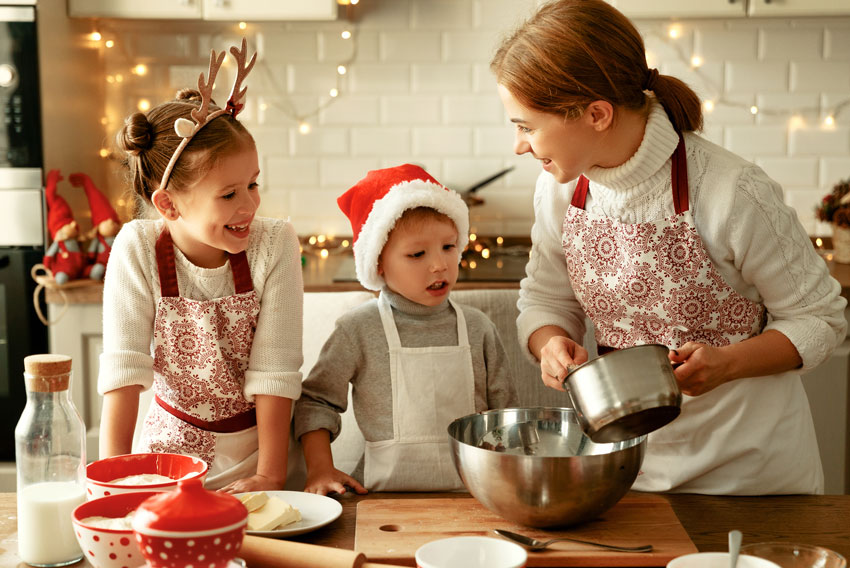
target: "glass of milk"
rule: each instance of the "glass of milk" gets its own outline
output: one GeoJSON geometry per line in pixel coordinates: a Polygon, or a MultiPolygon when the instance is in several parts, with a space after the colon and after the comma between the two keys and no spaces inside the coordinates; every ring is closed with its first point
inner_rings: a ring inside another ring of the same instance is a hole
{"type": "Polygon", "coordinates": [[[83,555],[74,535],[71,517],[72,511],[85,500],[85,427],[70,397],[71,358],[63,355],[31,355],[24,359],[27,402],[15,430],[17,480],[18,552],[20,559],[30,565],[44,567],[65,566],[79,561],[83,555]]]}

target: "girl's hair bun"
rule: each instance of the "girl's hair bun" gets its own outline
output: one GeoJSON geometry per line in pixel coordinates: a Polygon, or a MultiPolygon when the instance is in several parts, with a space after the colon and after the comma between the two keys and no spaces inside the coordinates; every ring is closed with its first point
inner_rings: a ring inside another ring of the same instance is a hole
{"type": "Polygon", "coordinates": [[[189,88],[184,88],[177,92],[175,99],[178,101],[192,101],[201,102],[202,98],[201,94],[198,90],[189,88]]]}
{"type": "Polygon", "coordinates": [[[154,129],[152,124],[148,120],[147,116],[139,111],[129,116],[125,121],[124,126],[119,133],[117,141],[120,147],[126,152],[136,156],[152,147],[154,135],[154,129]]]}

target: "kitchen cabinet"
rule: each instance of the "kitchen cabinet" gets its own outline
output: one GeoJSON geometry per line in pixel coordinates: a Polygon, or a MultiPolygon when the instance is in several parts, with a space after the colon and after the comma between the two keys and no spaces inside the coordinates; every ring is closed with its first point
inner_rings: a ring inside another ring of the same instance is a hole
{"type": "Polygon", "coordinates": [[[168,19],[223,20],[233,21],[244,20],[252,21],[273,20],[333,20],[337,18],[337,0],[277,0],[270,2],[263,0],[146,0],[142,2],[135,0],[68,0],[68,12],[70,17],[98,17],[140,19],[168,19]]]}
{"type": "Polygon", "coordinates": [[[756,17],[781,17],[850,15],[850,1],[846,0],[607,0],[630,18],[673,18],[706,17],[740,18],[749,16],[756,17]]]}
{"type": "Polygon", "coordinates": [[[827,16],[850,15],[850,1],[846,0],[748,0],[748,15],[755,16],[791,17],[796,16],[827,16]]]}
{"type": "Polygon", "coordinates": [[[745,17],[747,0],[613,0],[609,2],[630,18],[673,18],[696,17],[722,17],[726,18],[745,17]]]}

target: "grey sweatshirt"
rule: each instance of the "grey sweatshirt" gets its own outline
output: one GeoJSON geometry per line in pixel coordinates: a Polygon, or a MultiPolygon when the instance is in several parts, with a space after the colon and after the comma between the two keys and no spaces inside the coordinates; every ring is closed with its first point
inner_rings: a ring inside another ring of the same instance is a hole
{"type": "MultiPolygon", "coordinates": [[[[347,409],[349,384],[351,382],[354,415],[365,440],[372,442],[393,439],[393,412],[388,345],[375,298],[339,317],[333,332],[324,345],[317,361],[302,386],[302,394],[294,409],[294,433],[299,439],[304,433],[323,428],[329,430],[332,441],[340,432],[340,414],[347,409]]],[[[494,324],[482,311],[468,306],[459,306],[465,315],[471,351],[475,386],[475,411],[514,406],[518,403],[504,349],[494,324]]],[[[456,315],[447,300],[436,306],[423,306],[385,288],[381,293],[389,300],[402,347],[454,346],[458,344],[456,315]]]]}

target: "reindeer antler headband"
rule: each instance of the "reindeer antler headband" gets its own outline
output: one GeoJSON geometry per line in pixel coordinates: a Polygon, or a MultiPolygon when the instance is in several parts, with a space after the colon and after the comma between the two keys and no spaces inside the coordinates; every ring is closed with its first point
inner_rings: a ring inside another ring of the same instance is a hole
{"type": "Polygon", "coordinates": [[[191,110],[191,116],[195,122],[184,118],[178,118],[175,122],[174,127],[176,132],[182,139],[171,158],[163,174],[160,185],[160,189],[165,189],[173,169],[180,156],[195,134],[215,118],[224,114],[230,114],[234,119],[242,109],[244,105],[241,101],[248,89],[240,87],[242,82],[251,70],[256,60],[256,51],[246,65],[247,46],[246,39],[242,37],[241,50],[231,45],[230,50],[237,63],[237,74],[225,108],[214,111],[210,113],[209,109],[214,81],[226,55],[224,51],[216,55],[215,50],[211,50],[208,77],[206,82],[203,71],[199,76],[198,86],[201,97],[201,104],[199,108],[191,110]]]}

